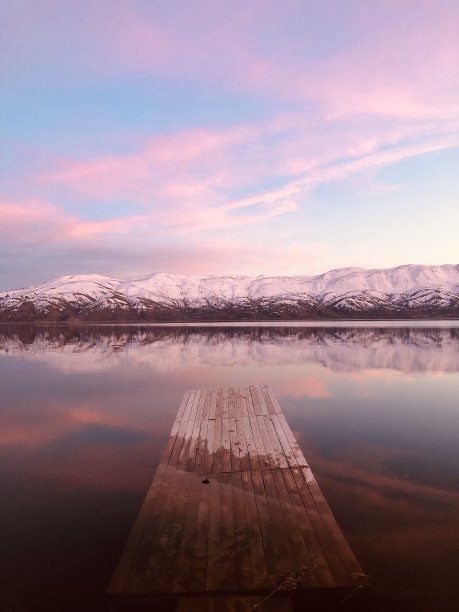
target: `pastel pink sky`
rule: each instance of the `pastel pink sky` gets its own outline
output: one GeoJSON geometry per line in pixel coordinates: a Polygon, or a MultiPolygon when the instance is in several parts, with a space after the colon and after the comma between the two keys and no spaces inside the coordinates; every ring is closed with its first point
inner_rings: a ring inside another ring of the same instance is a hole
{"type": "Polygon", "coordinates": [[[0,206],[0,290],[45,280],[61,274],[96,272],[120,276],[162,271],[189,273],[306,274],[343,266],[384,267],[406,263],[457,263],[459,252],[454,229],[459,221],[457,164],[459,137],[459,4],[448,0],[322,2],[305,0],[218,3],[200,0],[162,2],[141,0],[93,3],[20,0],[4,8],[5,30],[0,49],[0,77],[3,81],[2,114],[5,118],[0,206]]]}

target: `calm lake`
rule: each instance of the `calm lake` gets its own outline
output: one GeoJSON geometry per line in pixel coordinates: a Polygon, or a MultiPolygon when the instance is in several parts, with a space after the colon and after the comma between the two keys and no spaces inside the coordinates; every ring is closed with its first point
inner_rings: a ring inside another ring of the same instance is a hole
{"type": "Polygon", "coordinates": [[[104,594],[150,483],[186,389],[268,383],[272,387],[333,512],[360,563],[371,578],[371,590],[381,595],[380,610],[459,610],[459,322],[355,324],[308,324],[209,326],[0,326],[0,416],[2,563],[2,610],[9,611],[93,611],[106,609],[104,594]]]}

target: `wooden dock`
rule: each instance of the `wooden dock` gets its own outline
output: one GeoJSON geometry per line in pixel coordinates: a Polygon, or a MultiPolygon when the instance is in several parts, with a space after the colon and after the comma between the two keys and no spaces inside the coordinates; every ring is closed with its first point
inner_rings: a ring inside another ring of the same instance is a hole
{"type": "Polygon", "coordinates": [[[289,575],[294,587],[305,589],[354,587],[362,581],[362,571],[334,518],[300,449],[272,391],[267,385],[242,388],[194,390],[185,393],[162,458],[109,588],[110,595],[143,596],[163,594],[189,595],[240,594],[268,593],[280,585],[289,575]]]}

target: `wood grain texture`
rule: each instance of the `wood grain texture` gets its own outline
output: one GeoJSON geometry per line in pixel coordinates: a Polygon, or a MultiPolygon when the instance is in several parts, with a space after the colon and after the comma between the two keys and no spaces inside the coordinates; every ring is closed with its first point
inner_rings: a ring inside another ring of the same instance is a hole
{"type": "Polygon", "coordinates": [[[252,385],[244,388],[196,389],[186,392],[181,403],[159,466],[110,585],[109,593],[115,595],[193,594],[268,591],[277,587],[285,578],[302,568],[300,588],[354,587],[361,580],[362,571],[343,535],[269,386],[252,385]]]}

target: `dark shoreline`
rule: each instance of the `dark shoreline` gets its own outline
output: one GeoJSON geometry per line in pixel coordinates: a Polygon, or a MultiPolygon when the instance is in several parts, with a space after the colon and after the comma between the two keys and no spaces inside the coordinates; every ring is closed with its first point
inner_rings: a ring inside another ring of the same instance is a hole
{"type": "Polygon", "coordinates": [[[25,325],[54,326],[116,326],[121,325],[136,326],[167,326],[188,325],[192,326],[221,325],[225,324],[254,326],[258,324],[287,325],[299,325],[303,324],[310,325],[349,323],[396,323],[405,322],[409,323],[450,322],[459,321],[459,317],[398,317],[384,318],[380,317],[370,318],[351,318],[347,317],[337,318],[307,319],[274,319],[270,318],[244,319],[204,319],[200,320],[192,319],[160,320],[94,320],[76,319],[55,321],[57,320],[0,320],[0,325],[25,325]]]}

